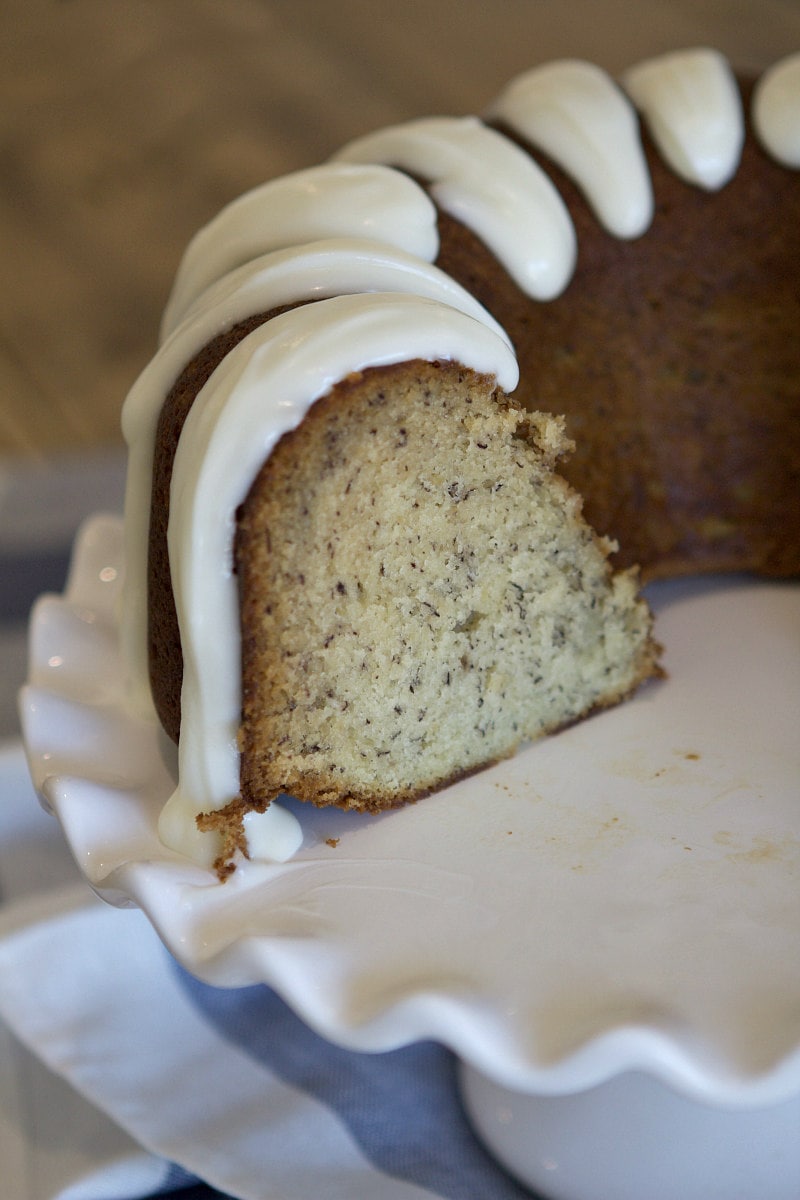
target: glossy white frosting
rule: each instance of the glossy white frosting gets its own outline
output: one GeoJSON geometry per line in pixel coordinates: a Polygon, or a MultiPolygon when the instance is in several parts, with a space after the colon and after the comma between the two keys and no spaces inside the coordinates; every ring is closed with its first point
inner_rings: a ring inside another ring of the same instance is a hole
{"type": "Polygon", "coordinates": [[[441,302],[397,292],[336,297],[294,309],[258,327],[227,355],[196,398],[185,423],[174,462],[168,539],[173,586],[184,657],[178,789],[165,808],[160,828],[165,843],[185,850],[187,835],[194,837],[194,814],[222,808],[240,791],[237,737],[241,714],[240,647],[238,592],[231,558],[237,507],[243,502],[261,466],[283,434],[297,426],[315,400],[328,392],[341,378],[368,367],[407,361],[411,356],[428,360],[453,360],[496,378],[502,389],[512,391],[517,382],[517,362],[507,342],[483,322],[441,302]]]}
{"type": "Polygon", "coordinates": [[[688,182],[715,191],[729,181],[738,167],[745,131],[740,93],[733,73],[726,59],[716,51],[699,48],[664,55],[635,66],[624,74],[622,82],[642,115],[661,154],[675,173],[688,182]]]}
{"type": "Polygon", "coordinates": [[[215,280],[236,267],[268,251],[327,237],[366,237],[393,246],[432,262],[438,251],[435,208],[426,194],[404,175],[377,164],[335,166],[327,164],[291,174],[257,187],[234,200],[194,236],[183,256],[163,318],[162,339],[173,330],[195,298],[215,280]]]}
{"type": "Polygon", "coordinates": [[[435,203],[478,235],[488,246],[525,293],[539,300],[550,300],[562,292],[573,272],[576,250],[574,228],[563,201],[550,180],[526,152],[476,118],[439,118],[433,117],[381,130],[349,143],[336,156],[337,161],[368,163],[376,161],[399,167],[428,182],[435,203]]]}
{"type": "Polygon", "coordinates": [[[776,64],[763,74],[755,88],[752,109],[754,126],[758,137],[765,149],[778,161],[787,167],[800,168],[800,52],[776,64]]]}
{"type": "Polygon", "coordinates": [[[490,117],[504,123],[550,157],[576,182],[603,225],[618,238],[633,238],[644,232],[653,216],[652,190],[634,108],[608,74],[594,65],[579,60],[562,60],[532,69],[512,80],[487,112],[490,117]]]}
{"type": "MultiPolygon", "coordinates": [[[[163,321],[164,345],[132,389],[124,408],[123,428],[130,447],[126,516],[126,580],[122,629],[134,696],[145,711],[152,711],[146,674],[146,568],[152,461],[157,421],[164,397],[184,367],[213,336],[251,315],[295,302],[318,301],[276,318],[249,335],[217,368],[190,411],[175,461],[168,542],[185,659],[179,787],[163,813],[161,828],[164,841],[203,862],[215,858],[217,839],[196,831],[195,814],[222,806],[238,793],[239,645],[238,601],[230,564],[236,509],[271,448],[339,378],[367,366],[415,358],[452,358],[497,377],[501,388],[514,389],[517,367],[505,333],[474,299],[432,264],[438,251],[435,207],[426,192],[402,170],[427,181],[436,203],[481,236],[523,290],[542,301],[555,297],[571,278],[576,252],[573,224],[551,182],[525,151],[475,118],[431,118],[378,132],[346,145],[334,162],[266,184],[230,204],[193,239],[182,261],[163,321]]],[[[653,199],[634,104],[606,74],[591,64],[569,60],[537,68],[511,82],[487,115],[510,126],[572,176],[609,232],[624,239],[640,235],[652,219],[653,199]]],[[[663,56],[632,69],[623,79],[664,157],[679,175],[702,187],[720,187],[736,169],[743,130],[740,100],[727,63],[712,51],[701,50],[663,56]]],[[[755,93],[752,119],[768,152],[787,165],[800,166],[800,54],[767,71],[755,93]]],[[[281,859],[291,856],[301,836],[295,819],[274,804],[265,814],[248,814],[247,837],[253,854],[281,859]]]]}

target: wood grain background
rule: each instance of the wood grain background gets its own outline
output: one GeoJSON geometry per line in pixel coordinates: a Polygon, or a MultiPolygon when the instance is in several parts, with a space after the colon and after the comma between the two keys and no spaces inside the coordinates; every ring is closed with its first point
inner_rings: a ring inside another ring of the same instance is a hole
{"type": "Polygon", "coordinates": [[[714,44],[743,67],[757,69],[800,46],[800,6],[796,0],[447,0],[338,0],[2,0],[0,21],[0,459],[39,458],[119,445],[120,402],[153,350],[158,321],[182,247],[197,227],[237,193],[268,178],[321,161],[345,141],[372,128],[426,114],[479,112],[514,73],[556,56],[587,56],[615,72],[643,55],[688,45],[714,44]]]}

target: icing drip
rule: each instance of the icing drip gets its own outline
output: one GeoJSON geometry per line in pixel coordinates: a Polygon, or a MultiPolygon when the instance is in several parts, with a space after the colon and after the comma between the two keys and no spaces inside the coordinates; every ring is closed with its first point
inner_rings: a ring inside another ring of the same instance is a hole
{"type": "Polygon", "coordinates": [[[779,162],[788,167],[800,169],[800,52],[787,58],[776,64],[761,77],[753,96],[753,119],[756,133],[765,149],[779,162]]]}
{"type": "Polygon", "coordinates": [[[165,397],[185,366],[216,335],[248,317],[291,303],[361,292],[405,292],[441,302],[472,316],[507,341],[505,333],[483,307],[467,292],[435,266],[384,244],[354,238],[328,239],[267,254],[228,274],[209,288],[191,308],[185,320],[165,342],[135,383],[123,406],[122,429],[129,447],[125,528],[127,572],[123,598],[122,641],[130,683],[131,701],[143,715],[152,711],[146,659],[147,585],[146,572],[152,468],[158,419],[165,397]]]}
{"type": "Polygon", "coordinates": [[[371,238],[433,262],[438,251],[435,208],[423,191],[404,175],[380,165],[349,166],[329,164],[301,171],[267,183],[248,192],[230,203],[191,240],[180,264],[162,322],[162,340],[173,330],[195,298],[210,284],[234,268],[265,252],[321,238],[347,236],[371,238]]]}
{"type": "Polygon", "coordinates": [[[737,172],[744,136],[744,122],[739,91],[729,64],[719,53],[704,48],[665,55],[638,65],[623,75],[623,84],[645,119],[655,142],[665,160],[680,177],[707,190],[717,190],[737,172]]]}
{"type": "Polygon", "coordinates": [[[563,290],[573,271],[576,251],[574,227],[558,192],[539,166],[512,142],[474,118],[429,118],[382,130],[351,142],[336,155],[337,161],[360,162],[378,161],[402,168],[431,183],[431,193],[437,204],[479,236],[490,248],[524,292],[540,300],[552,299],[563,290]]]}
{"type": "Polygon", "coordinates": [[[618,238],[631,238],[639,235],[649,226],[653,210],[652,188],[640,140],[636,113],[629,101],[604,71],[586,62],[566,60],[538,67],[514,79],[488,111],[491,118],[502,121],[553,160],[576,182],[603,225],[618,238]]]}
{"type": "Polygon", "coordinates": [[[517,363],[506,341],[481,322],[439,302],[404,294],[381,294],[334,297],[287,312],[253,331],[228,354],[196,398],[185,423],[174,462],[168,539],[174,591],[184,657],[178,789],[164,809],[160,826],[163,839],[175,848],[198,855],[207,851],[197,846],[194,813],[221,808],[239,792],[239,759],[236,741],[241,709],[240,638],[237,588],[231,556],[237,508],[245,498],[259,470],[283,433],[297,426],[315,400],[352,372],[418,357],[428,360],[455,360],[481,373],[495,376],[500,387],[510,392],[517,384],[517,363]]]}

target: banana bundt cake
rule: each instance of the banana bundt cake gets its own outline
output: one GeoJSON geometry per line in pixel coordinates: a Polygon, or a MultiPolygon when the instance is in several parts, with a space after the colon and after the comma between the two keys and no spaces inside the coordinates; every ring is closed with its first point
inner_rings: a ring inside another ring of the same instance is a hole
{"type": "Polygon", "coordinates": [[[236,200],[195,237],[183,258],[164,317],[162,345],[125,402],[123,425],[130,448],[123,636],[134,691],[179,745],[179,783],[161,818],[164,841],[228,872],[238,851],[285,857],[297,842],[295,823],[274,802],[283,792],[317,804],[373,811],[405,803],[511,754],[520,744],[621,700],[660,670],[649,609],[638,592],[640,567],[647,579],[712,569],[795,575],[800,564],[800,186],[800,55],[777,65],[753,86],[739,83],[720,55],[700,49],[636,66],[618,84],[590,64],[568,61],[541,67],[512,82],[481,120],[434,118],[382,131],[348,145],[330,163],[271,182],[236,200]]]}

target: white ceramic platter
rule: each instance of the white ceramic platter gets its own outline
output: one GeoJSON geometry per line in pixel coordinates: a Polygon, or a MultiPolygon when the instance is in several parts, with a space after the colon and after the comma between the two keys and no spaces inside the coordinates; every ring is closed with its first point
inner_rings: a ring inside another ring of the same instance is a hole
{"type": "Polygon", "coordinates": [[[156,816],[173,784],[157,728],[132,717],[125,707],[114,616],[121,575],[121,525],[117,518],[97,517],[81,531],[66,595],[41,599],[32,619],[30,677],[21,702],[25,739],[35,786],[57,816],[88,883],[113,904],[139,904],[173,954],[196,975],[222,987],[264,982],[276,987],[308,1023],[330,1039],[358,1049],[384,1049],[428,1037],[444,1041],[472,1066],[508,1087],[547,1095],[584,1089],[626,1070],[644,1068],[697,1098],[730,1105],[771,1104],[800,1093],[800,586],[733,579],[668,583],[650,589],[670,678],[645,688],[630,702],[526,749],[515,758],[406,809],[375,818],[294,806],[304,827],[304,846],[287,865],[243,864],[226,884],[162,846],[155,832],[156,816]]]}

